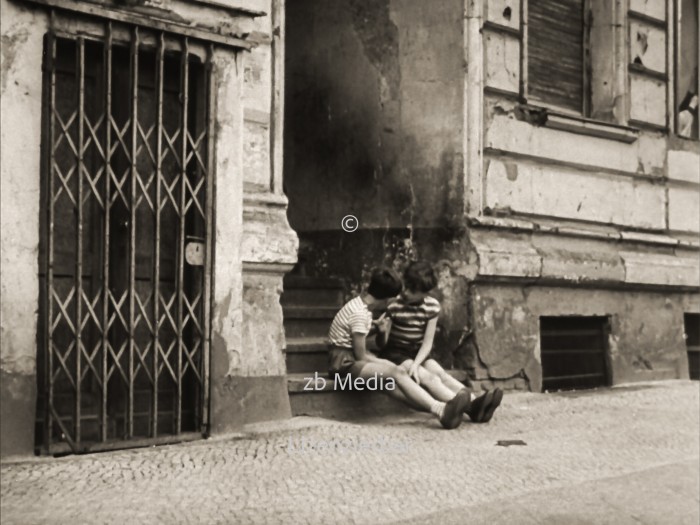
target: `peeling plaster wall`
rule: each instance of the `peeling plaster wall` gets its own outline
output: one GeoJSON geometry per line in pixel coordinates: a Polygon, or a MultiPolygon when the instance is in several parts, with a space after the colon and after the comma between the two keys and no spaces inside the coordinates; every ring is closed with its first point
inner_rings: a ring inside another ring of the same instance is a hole
{"type": "Polygon", "coordinates": [[[302,233],[340,228],[340,218],[349,213],[356,215],[363,229],[443,226],[453,220],[453,202],[462,200],[461,175],[461,147],[463,64],[460,52],[462,9],[460,2],[443,0],[426,3],[407,1],[332,0],[324,2],[304,0],[288,6],[288,41],[293,43],[287,53],[285,188],[291,202],[289,215],[292,228],[302,233]],[[319,188],[324,188],[320,199],[319,188]]]}
{"type": "Polygon", "coordinates": [[[250,21],[247,30],[254,34],[260,42],[251,51],[242,54],[243,82],[242,102],[244,107],[243,154],[243,174],[246,191],[270,191],[271,180],[270,165],[271,123],[272,115],[271,110],[272,80],[271,12],[272,0],[257,0],[248,3],[248,7],[269,14],[250,21]]]}
{"type": "MultiPolygon", "coordinates": [[[[484,128],[483,209],[469,211],[478,224],[494,228],[469,231],[469,239],[477,262],[476,282],[470,290],[470,316],[476,335],[455,354],[479,379],[511,387],[541,389],[538,316],[546,315],[611,315],[612,328],[610,345],[613,382],[687,376],[686,348],[682,336],[683,312],[698,311],[700,206],[700,143],[680,140],[660,131],[668,122],[667,84],[658,77],[668,74],[667,33],[651,20],[666,21],[665,2],[632,0],[623,14],[619,3],[595,1],[592,42],[592,115],[604,121],[638,128],[631,143],[593,134],[555,129],[522,110],[517,99],[521,91],[519,35],[484,26],[486,91],[484,128]],[[510,282],[502,285],[485,284],[490,280],[510,282]],[[664,292],[650,291],[651,287],[664,287],[664,292]],[[556,281],[561,288],[547,288],[556,281]]],[[[488,1],[487,20],[502,27],[511,23],[502,19],[502,4],[496,8],[488,1]]],[[[521,9],[519,0],[506,2],[513,11],[521,9]]]]}
{"type": "Polygon", "coordinates": [[[699,222],[689,217],[682,223],[675,219],[682,208],[681,201],[692,210],[698,206],[700,148],[697,143],[684,144],[682,150],[672,150],[670,141],[659,134],[644,132],[635,142],[628,144],[598,137],[588,137],[533,125],[516,118],[516,103],[491,97],[487,101],[487,121],[485,125],[485,205],[489,211],[513,216],[534,214],[553,218],[578,220],[593,223],[658,231],[677,231],[696,236],[700,228],[699,222]],[[666,215],[667,206],[671,215],[666,215]]]}
{"type": "Polygon", "coordinates": [[[27,454],[33,450],[33,431],[36,406],[36,335],[39,292],[38,269],[40,169],[41,106],[43,34],[47,26],[47,16],[5,0],[0,0],[0,32],[2,40],[0,107],[2,118],[0,152],[2,159],[0,181],[0,223],[2,227],[0,289],[2,323],[0,327],[0,417],[2,424],[0,455],[27,454]]]}
{"type": "Polygon", "coordinates": [[[683,312],[700,310],[700,302],[697,296],[670,293],[620,292],[613,291],[564,288],[500,286],[483,284],[474,286],[470,304],[476,336],[468,343],[461,366],[472,372],[477,381],[485,388],[495,383],[510,388],[521,388],[526,384],[532,391],[541,391],[542,381],[539,333],[539,317],[575,315],[596,316],[610,316],[611,328],[607,344],[613,384],[635,381],[682,378],[688,378],[687,351],[684,338],[683,312]]]}
{"type": "MultiPolygon", "coordinates": [[[[593,45],[605,46],[599,58],[593,51],[594,114],[604,118],[615,116],[615,122],[643,127],[637,139],[629,144],[609,139],[560,131],[528,122],[518,112],[518,105],[497,91],[519,94],[520,88],[520,38],[512,33],[501,33],[485,26],[485,80],[489,93],[486,100],[484,144],[485,148],[484,184],[486,212],[509,216],[532,215],[649,230],[683,232],[697,238],[700,226],[697,220],[688,219],[680,209],[698,209],[699,177],[696,167],[700,158],[700,145],[696,142],[679,143],[648,127],[667,125],[667,84],[651,74],[668,75],[667,33],[650,21],[666,22],[665,2],[635,0],[629,3],[629,12],[619,13],[609,7],[611,2],[596,3],[596,14],[611,21],[615,15],[623,21],[630,38],[624,45],[627,49],[616,49],[611,40],[616,30],[596,25],[597,37],[593,45]],[[618,104],[608,107],[605,101],[620,74],[628,79],[626,85],[617,85],[618,97],[629,98],[629,115],[622,114],[618,104]],[[614,56],[628,58],[632,69],[627,73],[627,63],[612,64],[614,56]],[[687,173],[684,181],[692,184],[678,184],[673,169],[687,173]],[[595,82],[598,77],[608,79],[606,87],[595,82]]],[[[520,11],[520,1],[512,0],[488,5],[487,20],[501,26],[518,27],[502,16],[506,3],[513,13],[520,11]]]]}
{"type": "Polygon", "coordinates": [[[700,143],[671,138],[658,128],[666,124],[667,86],[654,76],[667,73],[667,35],[649,19],[665,20],[666,10],[653,1],[596,2],[592,31],[600,53],[593,57],[593,117],[617,125],[638,127],[631,142],[589,133],[574,133],[546,126],[525,114],[518,102],[521,86],[520,0],[472,2],[376,2],[307,0],[290,5],[288,69],[285,190],[290,199],[289,219],[301,238],[299,274],[341,276],[349,293],[359,291],[373,265],[384,263],[400,268],[411,258],[424,258],[435,264],[440,277],[436,294],[443,306],[434,353],[445,366],[467,366],[475,352],[469,330],[487,354],[479,379],[496,379],[509,388],[539,388],[541,370],[533,356],[538,342],[532,323],[546,307],[543,297],[531,305],[523,295],[534,289],[549,301],[570,303],[569,314],[588,315],[600,304],[617,319],[624,357],[613,362],[615,380],[685,376],[676,329],[684,311],[697,311],[698,265],[700,143]],[[494,314],[513,324],[501,343],[482,317],[488,304],[474,298],[477,288],[493,282],[508,282],[510,287],[492,294],[503,311],[494,314]],[[461,153],[469,148],[460,142],[467,123],[483,132],[483,159],[465,173],[461,153]],[[483,36],[483,68],[473,63],[468,75],[463,60],[480,56],[466,48],[464,30],[452,24],[476,21],[483,36]],[[629,347],[646,344],[647,361],[659,364],[653,373],[636,374],[629,347]],[[474,111],[464,112],[464,93],[480,93],[484,83],[483,124],[474,111]],[[360,218],[360,229],[350,235],[338,231],[339,220],[349,212],[360,218]],[[634,339],[631,317],[649,318],[643,336],[634,339]],[[653,321],[652,309],[662,306],[668,326],[653,321]],[[499,294],[512,293],[521,298],[501,302],[499,294]],[[632,20],[622,8],[645,15],[632,20]],[[647,73],[628,72],[635,63],[647,73]],[[669,291],[661,303],[658,288],[669,291]],[[520,349],[510,357],[509,343],[520,349]],[[465,193],[471,194],[467,211],[465,193]]]}
{"type": "MultiPolygon", "coordinates": [[[[282,276],[296,261],[297,239],[286,220],[286,198],[281,193],[282,76],[284,3],[280,0],[248,0],[234,4],[266,13],[254,19],[236,14],[210,2],[152,1],[135,2],[136,8],[161,8],[163,16],[229,35],[249,38],[259,44],[250,52],[235,52],[216,46],[213,58],[213,85],[215,89],[215,217],[211,362],[211,432],[216,433],[234,430],[251,421],[289,417],[283,350],[285,344],[279,300],[282,276]]],[[[0,0],[2,48],[1,104],[2,192],[1,284],[2,314],[0,359],[2,424],[2,456],[33,453],[36,404],[37,313],[39,298],[38,268],[43,37],[49,26],[45,10],[33,4],[16,0],[0,0]]],[[[77,30],[82,22],[70,22],[77,30]]]]}
{"type": "MultiPolygon", "coordinates": [[[[288,224],[286,214],[287,199],[282,193],[282,143],[284,78],[283,74],[285,33],[284,28],[285,2],[281,0],[248,0],[244,6],[267,14],[249,21],[248,33],[258,43],[251,51],[241,55],[242,89],[239,102],[242,109],[242,149],[241,166],[243,197],[236,205],[242,209],[242,222],[237,225],[240,238],[239,253],[241,266],[235,270],[242,280],[234,290],[242,303],[232,323],[239,328],[237,344],[228,348],[227,374],[220,385],[221,402],[212,415],[212,432],[236,430],[245,423],[291,417],[291,411],[287,394],[286,367],[284,357],[285,342],[282,310],[279,300],[282,289],[282,276],[296,263],[298,244],[297,236],[288,224]]],[[[234,210],[230,205],[220,210],[234,210]]]]}
{"type": "MultiPolygon", "coordinates": [[[[462,148],[464,61],[459,50],[463,48],[463,3],[452,0],[421,2],[405,0],[304,0],[287,5],[287,60],[285,144],[285,191],[289,198],[289,221],[300,237],[299,263],[295,271],[311,275],[333,275],[345,280],[348,294],[359,292],[373,266],[384,263],[400,268],[408,259],[423,257],[438,261],[451,243],[460,244],[465,196],[462,148]],[[340,230],[340,220],[347,214],[355,214],[361,226],[351,235],[340,230]]],[[[458,340],[466,311],[462,283],[453,282],[449,270],[443,277],[446,293],[444,297],[445,325],[437,338],[458,340]],[[458,325],[454,334],[449,328],[458,325]]],[[[450,361],[453,342],[445,346],[444,358],[450,361]]]]}

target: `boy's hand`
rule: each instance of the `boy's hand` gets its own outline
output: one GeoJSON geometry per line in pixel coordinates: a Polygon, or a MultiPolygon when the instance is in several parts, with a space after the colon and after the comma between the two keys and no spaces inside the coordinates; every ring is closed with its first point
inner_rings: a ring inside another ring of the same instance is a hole
{"type": "Polygon", "coordinates": [[[386,315],[386,313],[384,313],[376,320],[372,322],[376,327],[378,331],[382,333],[386,333],[389,329],[391,325],[391,320],[386,315]]]}
{"type": "Polygon", "coordinates": [[[414,361],[410,366],[408,372],[409,376],[413,378],[414,379],[416,383],[420,385],[419,371],[420,365],[418,364],[414,361]]]}

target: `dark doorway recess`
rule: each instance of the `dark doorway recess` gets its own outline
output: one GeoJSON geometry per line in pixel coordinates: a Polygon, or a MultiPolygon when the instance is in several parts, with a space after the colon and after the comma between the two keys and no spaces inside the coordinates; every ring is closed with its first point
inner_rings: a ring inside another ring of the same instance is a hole
{"type": "Polygon", "coordinates": [[[543,379],[543,390],[565,390],[594,388],[611,384],[608,364],[607,349],[608,318],[603,316],[567,316],[563,317],[540,317],[541,352],[543,379]]]}
{"type": "Polygon", "coordinates": [[[700,314],[696,313],[686,313],[684,316],[684,326],[689,368],[689,379],[700,380],[700,314]]]}

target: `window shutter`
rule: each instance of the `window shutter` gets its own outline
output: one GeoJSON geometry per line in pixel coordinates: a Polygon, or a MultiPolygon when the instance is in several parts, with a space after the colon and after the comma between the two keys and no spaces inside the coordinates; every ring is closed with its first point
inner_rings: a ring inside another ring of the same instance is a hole
{"type": "Polygon", "coordinates": [[[584,97],[584,0],[531,0],[528,5],[528,93],[529,97],[579,112],[583,111],[584,97]]]}

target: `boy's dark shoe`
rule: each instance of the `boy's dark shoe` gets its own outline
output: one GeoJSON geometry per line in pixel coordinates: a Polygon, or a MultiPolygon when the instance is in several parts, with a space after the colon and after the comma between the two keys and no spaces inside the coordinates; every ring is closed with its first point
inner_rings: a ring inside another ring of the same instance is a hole
{"type": "Polygon", "coordinates": [[[465,410],[470,404],[470,392],[465,389],[456,394],[454,398],[446,403],[443,415],[440,419],[440,422],[445,429],[455,429],[461,424],[465,410]]]}
{"type": "Polygon", "coordinates": [[[466,397],[467,398],[467,402],[463,410],[464,415],[465,414],[469,414],[468,413],[471,407],[472,401],[472,394],[473,390],[471,388],[465,387],[456,394],[461,395],[462,395],[466,397]]]}
{"type": "Polygon", "coordinates": [[[499,388],[493,389],[493,397],[491,403],[488,405],[480,422],[483,423],[490,421],[497,407],[500,405],[503,398],[503,391],[499,388]]]}
{"type": "Polygon", "coordinates": [[[482,421],[489,407],[493,401],[495,391],[487,391],[486,393],[478,397],[473,401],[467,413],[471,420],[477,423],[482,421]]]}

